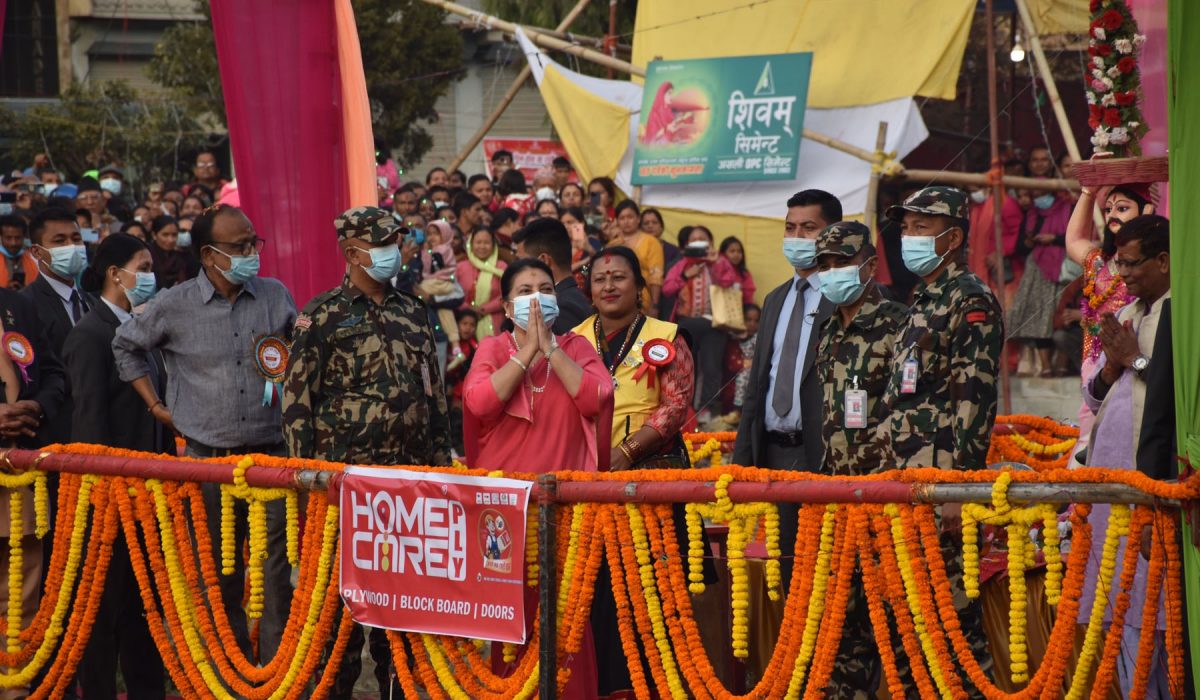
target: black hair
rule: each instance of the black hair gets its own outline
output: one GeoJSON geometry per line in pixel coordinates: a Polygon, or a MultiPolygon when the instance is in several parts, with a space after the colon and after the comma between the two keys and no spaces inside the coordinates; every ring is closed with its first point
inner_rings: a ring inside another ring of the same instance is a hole
{"type": "Polygon", "coordinates": [[[598,184],[602,186],[608,195],[610,204],[616,201],[616,186],[612,179],[605,177],[598,177],[590,180],[588,187],[589,191],[592,184],[598,184]]]}
{"type": "Polygon", "coordinates": [[[493,233],[497,232],[500,228],[511,222],[519,222],[520,218],[519,214],[513,209],[509,207],[502,207],[496,211],[493,215],[489,229],[493,233]]]}
{"type": "Polygon", "coordinates": [[[449,190],[447,187],[440,185],[433,185],[426,188],[425,198],[432,200],[434,194],[442,192],[449,194],[449,190]]]}
{"type": "Polygon", "coordinates": [[[206,202],[204,198],[194,191],[199,188],[193,188],[189,193],[180,203],[178,208],[181,212],[188,199],[194,199],[201,204],[202,209],[209,207],[209,202],[206,202]]]}
{"type": "Polygon", "coordinates": [[[735,244],[739,245],[742,249],[743,254],[741,263],[733,265],[736,269],[744,275],[746,271],[746,263],[745,246],[740,239],[735,236],[729,236],[722,240],[719,249],[720,254],[725,255],[728,249],[735,244]]]}
{"type": "Polygon", "coordinates": [[[513,155],[511,151],[501,149],[494,152],[490,159],[494,164],[499,158],[506,157],[513,160],[513,155]]]}
{"type": "Polygon", "coordinates": [[[410,193],[415,194],[413,183],[407,183],[400,186],[393,192],[393,198],[401,194],[406,193],[410,193]]]}
{"type": "Polygon", "coordinates": [[[122,232],[132,235],[132,231],[136,229],[141,232],[143,239],[148,238],[149,234],[145,225],[140,222],[132,221],[125,224],[122,229],[122,232]]]}
{"type": "Polygon", "coordinates": [[[579,189],[582,199],[586,199],[587,191],[580,183],[572,182],[568,182],[559,189],[558,195],[561,201],[563,193],[567,188],[572,187],[579,189]]]}
{"type": "Polygon", "coordinates": [[[840,199],[825,191],[817,189],[809,189],[794,194],[787,202],[787,208],[816,205],[820,207],[822,216],[827,225],[841,221],[843,217],[843,211],[840,199]]]}
{"type": "Polygon", "coordinates": [[[465,307],[467,308],[459,308],[454,310],[454,313],[456,321],[460,321],[464,318],[469,317],[479,321],[479,313],[473,308],[465,307]]]}
{"type": "Polygon", "coordinates": [[[538,201],[532,211],[540,215],[540,210],[544,204],[551,204],[555,210],[553,217],[557,219],[561,214],[561,208],[556,200],[547,198],[538,201]]]}
{"type": "Polygon", "coordinates": [[[23,236],[27,234],[28,230],[28,224],[25,219],[20,216],[9,214],[11,215],[0,216],[0,228],[10,227],[19,229],[23,236]]]}
{"type": "Polygon", "coordinates": [[[192,248],[199,258],[204,248],[213,245],[213,227],[216,219],[221,215],[228,213],[244,214],[240,208],[229,205],[218,204],[208,208],[196,218],[191,229],[192,248]]]}
{"type": "Polygon", "coordinates": [[[619,257],[626,261],[632,271],[634,277],[635,285],[639,295],[648,285],[641,269],[640,263],[636,255],[631,249],[624,246],[613,246],[597,252],[590,257],[588,265],[588,288],[587,293],[590,297],[590,278],[597,262],[605,257],[619,257]]]}
{"type": "Polygon", "coordinates": [[[501,278],[501,299],[507,301],[511,292],[515,278],[520,273],[530,269],[535,269],[544,272],[553,284],[553,273],[545,263],[535,258],[523,258],[514,261],[508,265],[501,278]]]}
{"type": "Polygon", "coordinates": [[[690,225],[685,225],[680,228],[677,235],[678,248],[683,248],[687,246],[690,234],[694,226],[690,225]]]}
{"type": "Polygon", "coordinates": [[[449,177],[453,177],[458,176],[459,180],[465,183],[467,179],[466,175],[461,169],[457,169],[449,173],[449,177]]]}
{"type": "Polygon", "coordinates": [[[563,168],[571,169],[571,165],[569,160],[562,156],[558,156],[553,159],[552,164],[552,168],[556,169],[563,168]]]}
{"type": "Polygon", "coordinates": [[[453,198],[451,207],[456,216],[461,216],[462,211],[466,210],[481,202],[476,196],[467,192],[461,192],[453,198]]]}
{"type": "Polygon", "coordinates": [[[471,243],[476,236],[481,234],[486,234],[491,237],[494,247],[499,247],[499,241],[496,233],[486,228],[481,227],[474,230],[468,239],[467,237],[464,242],[466,246],[470,246],[471,243]]]}
{"type": "Polygon", "coordinates": [[[704,231],[707,235],[710,245],[715,243],[715,239],[712,232],[708,227],[701,225],[696,225],[691,227],[688,237],[689,239],[696,230],[700,230],[704,231]]]}
{"type": "Polygon", "coordinates": [[[140,250],[148,250],[146,243],[132,235],[123,232],[109,235],[94,248],[89,265],[83,270],[80,280],[81,286],[86,292],[97,293],[102,291],[107,268],[114,266],[122,269],[140,250]]]}
{"type": "Polygon", "coordinates": [[[641,217],[643,220],[647,214],[652,214],[658,219],[660,226],[665,226],[665,221],[661,213],[658,209],[651,207],[647,207],[641,211],[641,217]]]}
{"type": "Polygon", "coordinates": [[[439,166],[431,169],[427,174],[425,178],[425,184],[429,185],[431,181],[434,174],[438,172],[447,173],[446,169],[439,166]]]}
{"type": "Polygon", "coordinates": [[[572,250],[570,238],[565,226],[558,219],[544,217],[535,220],[516,232],[513,237],[514,243],[522,244],[526,257],[535,258],[543,253],[549,255],[555,266],[566,269],[571,266],[572,250]]]}
{"type": "Polygon", "coordinates": [[[1144,257],[1149,258],[1170,253],[1169,226],[1169,220],[1159,215],[1150,214],[1139,216],[1125,223],[1116,233],[1114,237],[1116,246],[1121,246],[1134,241],[1140,241],[1140,251],[1144,257]]]}
{"type": "Polygon", "coordinates": [[[631,199],[625,199],[615,206],[614,216],[619,216],[624,211],[631,208],[638,217],[640,227],[640,221],[641,211],[637,204],[631,199]]]}
{"type": "Polygon", "coordinates": [[[1004,167],[1006,170],[1011,167],[1016,167],[1020,168],[1021,174],[1023,176],[1028,176],[1028,169],[1025,161],[1015,157],[1011,157],[1004,162],[1004,167]]]}
{"type": "Polygon", "coordinates": [[[32,243],[40,245],[42,237],[46,224],[50,222],[68,222],[76,226],[78,225],[76,214],[69,209],[58,207],[51,207],[45,209],[34,217],[29,226],[28,230],[32,243]]]}
{"type": "Polygon", "coordinates": [[[578,207],[560,207],[560,218],[569,214],[579,222],[582,223],[586,223],[586,216],[582,208],[578,207]]]}
{"type": "Polygon", "coordinates": [[[172,225],[178,225],[178,222],[176,218],[168,215],[160,215],[151,221],[150,231],[154,234],[156,234],[166,227],[172,225]]]}
{"type": "Polygon", "coordinates": [[[502,174],[497,185],[498,194],[502,197],[506,197],[512,194],[527,194],[527,185],[524,175],[519,169],[511,168],[502,174]]]}
{"type": "Polygon", "coordinates": [[[747,314],[752,311],[758,312],[761,316],[761,307],[754,303],[744,303],[743,306],[743,313],[747,314]]]}
{"type": "Polygon", "coordinates": [[[485,181],[491,184],[491,179],[485,174],[480,173],[472,175],[466,180],[466,184],[468,191],[475,186],[478,182],[485,181]]]}

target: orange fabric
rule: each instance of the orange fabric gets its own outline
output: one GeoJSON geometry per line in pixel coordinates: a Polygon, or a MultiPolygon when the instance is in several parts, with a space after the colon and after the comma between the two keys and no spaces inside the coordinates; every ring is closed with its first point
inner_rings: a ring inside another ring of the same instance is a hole
{"type": "MultiPolygon", "coordinates": [[[[21,264],[24,270],[26,287],[30,284],[37,278],[39,271],[36,261],[27,251],[20,256],[21,264]]],[[[7,264],[0,264],[0,287],[8,288],[10,284],[10,277],[7,264]]]]}
{"type": "Polygon", "coordinates": [[[353,11],[350,0],[335,0],[335,12],[341,85],[344,140],[346,151],[347,180],[350,206],[378,206],[378,201],[375,176],[374,141],[371,126],[371,119],[360,46],[353,11]]]}

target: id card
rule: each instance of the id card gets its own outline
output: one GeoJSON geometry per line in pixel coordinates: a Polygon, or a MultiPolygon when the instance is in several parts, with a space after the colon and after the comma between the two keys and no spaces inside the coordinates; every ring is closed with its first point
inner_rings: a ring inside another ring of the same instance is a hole
{"type": "Polygon", "coordinates": [[[866,406],[867,394],[865,390],[859,389],[846,389],[844,397],[844,427],[850,429],[860,429],[866,427],[866,406]]]}
{"type": "Polygon", "coordinates": [[[431,397],[433,396],[431,376],[428,364],[423,363],[421,367],[421,372],[424,390],[426,396],[431,397]]]}
{"type": "Polygon", "coordinates": [[[916,392],[917,380],[919,372],[919,362],[914,358],[910,356],[903,364],[901,388],[901,394],[912,394],[916,392]]]}

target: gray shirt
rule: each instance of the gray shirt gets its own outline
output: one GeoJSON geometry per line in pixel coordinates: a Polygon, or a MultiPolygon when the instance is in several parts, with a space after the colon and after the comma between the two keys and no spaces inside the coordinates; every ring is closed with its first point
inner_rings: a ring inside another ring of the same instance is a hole
{"type": "Polygon", "coordinates": [[[257,339],[265,335],[289,337],[298,313],[291,295],[281,282],[268,278],[255,278],[243,286],[233,304],[216,291],[203,269],[197,277],[160,292],[146,305],[144,312],[118,327],[112,345],[121,380],[129,382],[149,374],[148,351],[160,349],[170,378],[164,402],[171,411],[176,427],[187,438],[215,448],[258,447],[282,442],[280,401],[264,406],[265,379],[257,371],[255,347],[257,339]]]}

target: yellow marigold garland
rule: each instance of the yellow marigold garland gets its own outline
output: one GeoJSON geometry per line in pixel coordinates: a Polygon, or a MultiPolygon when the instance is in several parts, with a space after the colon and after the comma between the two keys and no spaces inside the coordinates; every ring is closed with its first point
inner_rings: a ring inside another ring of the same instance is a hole
{"type": "Polygon", "coordinates": [[[22,602],[23,580],[23,519],[22,515],[23,489],[11,489],[9,493],[10,518],[8,543],[9,547],[8,577],[9,583],[7,617],[7,652],[17,653],[21,647],[19,636],[22,624],[23,608],[22,602]]]}
{"type": "Polygon", "coordinates": [[[674,657],[665,623],[661,602],[658,592],[653,563],[650,556],[650,544],[645,523],[637,505],[633,503],[625,503],[625,508],[630,525],[639,574],[651,624],[654,640],[658,649],[670,696],[680,700],[685,700],[688,696],[684,688],[674,657]]]}
{"type": "Polygon", "coordinates": [[[822,523],[815,570],[813,574],[813,586],[809,600],[807,614],[800,646],[786,694],[787,700],[794,700],[798,697],[810,662],[814,653],[821,619],[824,611],[834,543],[834,528],[838,506],[831,503],[826,506],[822,523]]]}
{"type": "Polygon", "coordinates": [[[697,503],[688,503],[685,507],[685,515],[688,543],[688,571],[689,591],[694,594],[703,594],[706,588],[703,571],[703,562],[705,554],[702,537],[703,527],[703,520],[697,503]]]}
{"type": "Polygon", "coordinates": [[[1128,506],[1118,504],[1112,506],[1103,548],[1092,608],[1083,645],[1079,655],[1066,700],[1082,700],[1087,689],[1086,679],[1091,675],[1091,669],[1102,641],[1104,617],[1115,574],[1117,552],[1121,538],[1129,535],[1130,511],[1128,506]]]}

